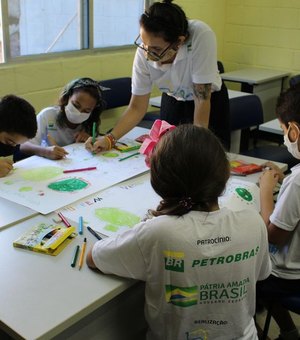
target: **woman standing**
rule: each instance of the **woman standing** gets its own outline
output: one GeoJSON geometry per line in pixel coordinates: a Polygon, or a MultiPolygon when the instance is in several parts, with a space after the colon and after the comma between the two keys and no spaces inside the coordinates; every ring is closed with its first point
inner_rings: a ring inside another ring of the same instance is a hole
{"type": "Polygon", "coordinates": [[[147,110],[151,91],[154,84],[163,92],[161,110],[161,119],[165,120],[172,124],[192,123],[200,126],[209,127],[221,140],[226,148],[230,147],[229,108],[228,95],[227,90],[221,79],[217,67],[217,52],[215,35],[209,26],[203,22],[196,20],[187,20],[184,11],[170,0],[154,3],[140,18],[140,33],[135,43],[138,47],[133,64],[132,85],[132,97],[128,107],[109,135],[99,138],[93,146],[90,138],[86,143],[86,147],[95,152],[106,150],[125,134],[141,121],[147,110]]]}

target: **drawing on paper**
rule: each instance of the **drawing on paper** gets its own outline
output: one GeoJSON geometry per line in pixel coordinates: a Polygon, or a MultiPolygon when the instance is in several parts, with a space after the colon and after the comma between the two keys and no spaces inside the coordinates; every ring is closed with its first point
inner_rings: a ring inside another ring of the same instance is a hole
{"type": "Polygon", "coordinates": [[[118,231],[121,226],[132,227],[138,223],[140,222],[140,217],[134,214],[124,210],[118,208],[114,208],[104,207],[105,208],[101,208],[95,209],[95,214],[97,218],[102,221],[109,223],[104,226],[104,229],[110,231],[114,232],[118,231]]]}
{"type": "Polygon", "coordinates": [[[49,188],[55,191],[64,192],[72,192],[84,189],[90,184],[88,183],[84,179],[78,178],[68,178],[70,179],[66,179],[54,182],[49,184],[48,187],[49,188]]]}
{"type": "Polygon", "coordinates": [[[119,156],[120,155],[116,152],[104,152],[102,155],[103,157],[114,158],[119,156]]]}
{"type": "Polygon", "coordinates": [[[52,179],[56,177],[61,175],[63,173],[63,169],[61,167],[49,166],[45,166],[41,167],[32,169],[24,170],[20,173],[20,175],[24,180],[38,182],[47,180],[52,179]]]}
{"type": "Polygon", "coordinates": [[[255,209],[256,211],[260,211],[260,207],[259,190],[258,186],[254,183],[242,180],[234,179],[230,178],[227,183],[225,191],[219,199],[220,208],[221,207],[225,206],[232,210],[236,211],[241,210],[246,208],[255,209]]]}
{"type": "Polygon", "coordinates": [[[15,169],[5,178],[0,178],[0,196],[13,202],[21,204],[43,214],[47,214],[92,194],[135,176],[148,171],[142,155],[129,162],[118,162],[124,155],[120,152],[115,150],[95,155],[86,150],[83,143],[78,143],[64,147],[69,153],[64,159],[58,160],[52,160],[37,156],[33,156],[23,160],[15,164],[15,169]],[[71,176],[62,171],[96,166],[96,171],[84,171],[80,172],[80,176],[71,176]]]}

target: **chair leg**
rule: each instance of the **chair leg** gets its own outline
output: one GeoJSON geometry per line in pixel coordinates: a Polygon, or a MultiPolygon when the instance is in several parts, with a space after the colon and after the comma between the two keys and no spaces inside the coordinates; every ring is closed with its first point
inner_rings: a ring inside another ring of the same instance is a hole
{"type": "Polygon", "coordinates": [[[272,314],[272,308],[270,305],[267,312],[267,314],[265,322],[263,331],[262,338],[261,340],[266,340],[267,338],[270,325],[272,314]]]}

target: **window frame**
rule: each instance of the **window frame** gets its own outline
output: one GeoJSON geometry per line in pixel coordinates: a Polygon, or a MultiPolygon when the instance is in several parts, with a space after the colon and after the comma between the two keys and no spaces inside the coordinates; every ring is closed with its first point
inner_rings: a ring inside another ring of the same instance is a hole
{"type": "MultiPolygon", "coordinates": [[[[78,0],[79,12],[80,38],[79,50],[54,52],[35,54],[26,55],[14,57],[11,57],[10,43],[8,13],[8,0],[0,0],[2,20],[2,41],[3,61],[0,65],[22,62],[40,60],[51,59],[64,56],[76,56],[97,53],[100,51],[111,51],[122,50],[134,47],[134,42],[128,45],[120,46],[100,47],[94,48],[94,37],[93,32],[94,24],[93,20],[94,16],[94,0],[78,0]]],[[[144,0],[144,11],[156,0],[144,0]]]]}

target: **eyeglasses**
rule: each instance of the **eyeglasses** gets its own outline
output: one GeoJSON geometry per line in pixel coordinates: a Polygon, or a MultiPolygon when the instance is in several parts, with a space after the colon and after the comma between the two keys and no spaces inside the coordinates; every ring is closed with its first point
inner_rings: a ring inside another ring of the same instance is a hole
{"type": "Polygon", "coordinates": [[[150,49],[145,48],[143,43],[141,40],[140,35],[137,35],[139,36],[135,39],[134,44],[139,48],[140,48],[147,53],[148,57],[149,55],[153,61],[160,61],[164,56],[168,50],[172,45],[171,43],[166,49],[164,49],[162,53],[158,54],[154,52],[149,50],[150,49]]]}

